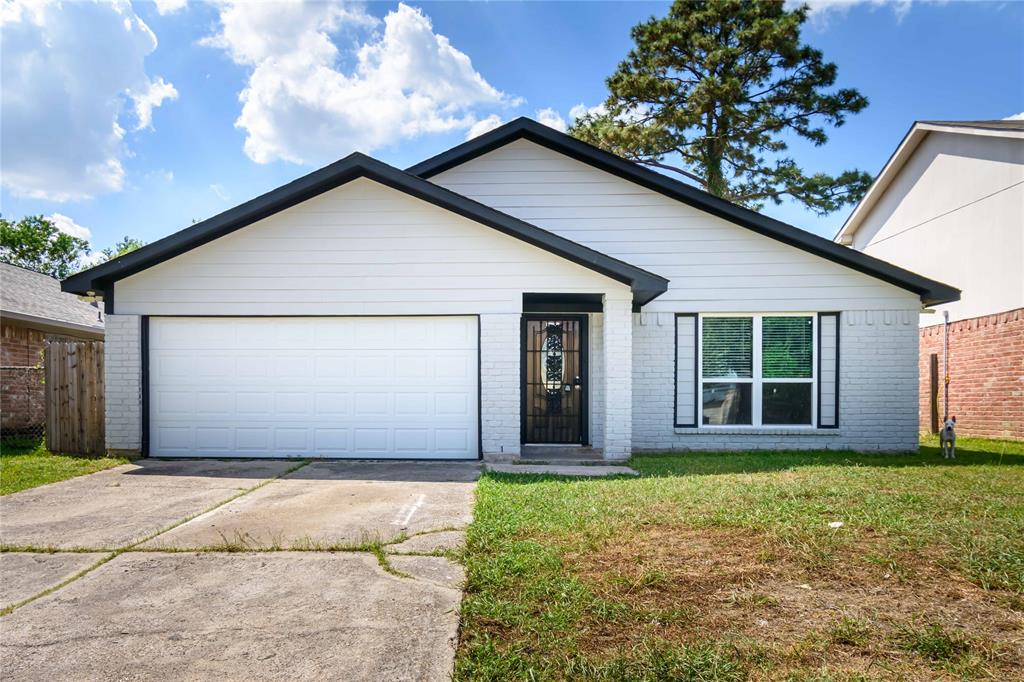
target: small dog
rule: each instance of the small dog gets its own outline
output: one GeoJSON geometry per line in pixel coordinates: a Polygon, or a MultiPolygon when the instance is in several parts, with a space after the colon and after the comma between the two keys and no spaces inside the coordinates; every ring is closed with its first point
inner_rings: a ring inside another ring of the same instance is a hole
{"type": "Polygon", "coordinates": [[[956,417],[954,416],[946,420],[942,429],[939,434],[940,446],[943,455],[945,459],[955,459],[955,453],[956,435],[955,431],[956,421],[956,417]]]}

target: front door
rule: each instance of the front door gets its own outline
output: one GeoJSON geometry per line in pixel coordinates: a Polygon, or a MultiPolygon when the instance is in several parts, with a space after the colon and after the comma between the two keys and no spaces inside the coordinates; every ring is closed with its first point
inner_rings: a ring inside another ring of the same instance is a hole
{"type": "Polygon", "coordinates": [[[586,316],[541,315],[523,317],[522,360],[523,373],[522,414],[522,441],[529,444],[583,444],[586,440],[585,420],[587,399],[586,334],[586,316]]]}

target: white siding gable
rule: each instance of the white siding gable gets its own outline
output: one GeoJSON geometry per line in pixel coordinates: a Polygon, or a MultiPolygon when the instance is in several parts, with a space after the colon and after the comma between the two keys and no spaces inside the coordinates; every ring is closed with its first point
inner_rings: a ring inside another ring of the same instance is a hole
{"type": "Polygon", "coordinates": [[[117,314],[180,315],[375,315],[513,313],[522,311],[522,292],[572,292],[601,293],[614,300],[630,300],[628,286],[483,225],[367,179],[358,179],[116,283],[115,304],[117,314]]]}
{"type": "Polygon", "coordinates": [[[918,297],[895,286],[772,239],[528,141],[518,140],[431,178],[436,183],[567,238],[670,279],[669,290],[643,309],[647,311],[802,311],[858,309],[891,310],[918,309],[918,297]]]}

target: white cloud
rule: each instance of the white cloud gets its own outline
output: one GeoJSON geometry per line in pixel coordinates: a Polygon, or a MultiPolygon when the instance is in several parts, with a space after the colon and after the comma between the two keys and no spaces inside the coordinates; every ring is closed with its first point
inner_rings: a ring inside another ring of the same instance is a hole
{"type": "Polygon", "coordinates": [[[71,218],[65,215],[58,213],[53,213],[47,217],[58,230],[72,236],[87,240],[91,239],[91,231],[87,228],[78,224],[71,218]]]}
{"type": "Polygon", "coordinates": [[[0,124],[0,153],[3,159],[2,183],[17,195],[61,201],[85,199],[101,193],[121,190],[126,175],[121,161],[130,153],[120,119],[128,103],[133,104],[138,129],[150,125],[153,109],[166,99],[174,87],[160,79],[154,82],[145,71],[144,59],[156,49],[157,39],[126,1],[53,3],[17,0],[3,4],[0,15],[4,53],[0,70],[3,85],[0,100],[3,115],[0,124]]]}
{"type": "Polygon", "coordinates": [[[90,268],[102,262],[105,262],[106,258],[102,251],[96,251],[82,256],[78,259],[83,268],[90,268]]]}
{"type": "Polygon", "coordinates": [[[434,33],[430,20],[420,11],[401,3],[381,21],[367,14],[362,8],[316,2],[246,3],[229,0],[220,7],[220,31],[202,43],[225,50],[236,63],[253,68],[239,100],[244,104],[235,125],[246,132],[244,151],[259,164],[281,159],[297,163],[319,163],[358,150],[366,152],[419,134],[472,128],[477,122],[477,107],[515,105],[515,101],[489,84],[473,67],[469,57],[451,45],[447,37],[434,33]],[[347,42],[358,44],[352,53],[342,54],[334,42],[340,34],[347,34],[347,42]]]}
{"type": "Polygon", "coordinates": [[[889,7],[893,12],[898,23],[911,11],[912,0],[786,0],[786,9],[793,9],[807,3],[809,10],[808,16],[814,24],[820,28],[826,27],[832,18],[845,16],[854,5],[868,5],[873,8],[889,7]]]}
{"type": "Polygon", "coordinates": [[[565,119],[554,109],[550,107],[536,111],[536,117],[539,122],[563,133],[567,131],[567,125],[565,119]]]}
{"type": "Polygon", "coordinates": [[[156,5],[157,12],[161,15],[166,15],[174,13],[183,9],[187,6],[187,0],[154,0],[156,5]]]}
{"type": "Polygon", "coordinates": [[[500,116],[496,114],[493,114],[479,120],[471,126],[466,135],[465,139],[468,140],[472,139],[501,126],[503,122],[500,116]]]}
{"type": "Polygon", "coordinates": [[[607,109],[604,104],[599,104],[588,108],[584,103],[579,103],[571,108],[569,114],[571,123],[586,115],[603,115],[607,113],[607,109]]]}
{"type": "Polygon", "coordinates": [[[227,201],[229,197],[226,190],[223,185],[216,183],[209,185],[210,190],[222,200],[227,201]]]}
{"type": "MultiPolygon", "coordinates": [[[[607,107],[602,103],[588,107],[584,103],[580,103],[570,108],[569,115],[570,124],[574,124],[578,120],[587,115],[602,116],[608,113],[607,107]]],[[[639,121],[650,112],[650,105],[642,104],[636,106],[631,110],[622,112],[616,116],[616,120],[626,123],[630,123],[639,121]]]]}
{"type": "Polygon", "coordinates": [[[1024,112],[1021,112],[1007,117],[1002,120],[1024,120],[1024,112]]]}
{"type": "Polygon", "coordinates": [[[166,82],[161,76],[150,82],[142,92],[136,94],[129,89],[128,94],[133,101],[137,120],[135,131],[152,127],[152,110],[162,104],[164,100],[173,100],[178,97],[178,93],[172,84],[166,82]]]}

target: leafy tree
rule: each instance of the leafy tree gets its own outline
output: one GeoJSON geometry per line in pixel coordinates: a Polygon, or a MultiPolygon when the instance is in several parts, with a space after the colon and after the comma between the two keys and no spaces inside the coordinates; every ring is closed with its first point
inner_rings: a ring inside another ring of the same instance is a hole
{"type": "Polygon", "coordinates": [[[30,269],[62,279],[76,271],[79,258],[89,252],[89,245],[87,240],[59,231],[52,221],[40,216],[27,216],[16,222],[0,217],[0,260],[15,265],[30,269]]]}
{"type": "Polygon", "coordinates": [[[102,258],[98,262],[105,262],[124,255],[145,246],[145,242],[126,236],[122,240],[116,243],[113,247],[109,247],[101,250],[102,258]]]}
{"type": "Polygon", "coordinates": [[[665,18],[652,18],[632,28],[635,46],[606,82],[611,93],[602,109],[577,119],[570,132],[581,139],[638,162],[677,173],[694,180],[711,193],[755,209],[770,201],[779,204],[788,195],[822,216],[862,197],[872,178],[860,170],[847,170],[835,177],[824,173],[806,174],[792,158],[786,158],[786,136],[794,134],[821,146],[828,140],[823,124],[840,127],[848,114],[865,109],[869,101],[855,89],[830,90],[836,80],[837,66],[823,60],[822,52],[800,43],[800,30],[807,17],[807,6],[786,11],[783,0],[706,0],[701,2],[676,0],[665,18]]]}

